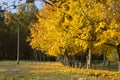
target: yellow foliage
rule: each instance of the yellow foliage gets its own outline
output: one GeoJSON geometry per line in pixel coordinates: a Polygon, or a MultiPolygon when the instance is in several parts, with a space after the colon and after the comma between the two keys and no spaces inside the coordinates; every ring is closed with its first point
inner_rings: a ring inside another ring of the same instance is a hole
{"type": "MultiPolygon", "coordinates": [[[[55,56],[63,55],[67,49],[70,52],[67,54],[72,55],[77,54],[83,51],[85,51],[89,48],[92,48],[93,53],[97,53],[96,54],[103,52],[101,51],[108,51],[103,49],[108,49],[110,52],[110,45],[107,46],[107,44],[117,45],[120,44],[120,36],[119,38],[120,32],[120,23],[118,23],[119,17],[117,10],[116,12],[112,10],[111,11],[111,6],[108,6],[111,4],[112,6],[112,1],[108,0],[103,2],[96,0],[66,0],[62,1],[59,1],[57,5],[58,7],[53,6],[49,6],[48,4],[43,7],[43,10],[39,11],[36,15],[38,19],[38,21],[37,23],[31,24],[30,30],[31,32],[31,41],[30,46],[31,44],[32,48],[37,48],[41,50],[45,50],[47,53],[48,54],[55,56]]],[[[113,4],[113,7],[116,11],[116,9],[113,4]]]]}

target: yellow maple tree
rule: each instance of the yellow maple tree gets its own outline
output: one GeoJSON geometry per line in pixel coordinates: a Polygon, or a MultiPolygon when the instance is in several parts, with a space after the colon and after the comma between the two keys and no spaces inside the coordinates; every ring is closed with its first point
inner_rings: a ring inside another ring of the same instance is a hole
{"type": "Polygon", "coordinates": [[[58,57],[65,54],[72,55],[83,53],[84,53],[87,51],[89,51],[88,55],[88,68],[92,67],[91,66],[92,53],[97,54],[108,51],[110,53],[112,49],[110,48],[116,48],[116,46],[120,44],[120,36],[119,38],[120,32],[120,25],[119,20],[120,22],[119,5],[120,1],[118,0],[114,1],[114,0],[70,0],[59,0],[61,1],[57,1],[57,3],[54,3],[50,1],[52,5],[47,4],[42,8],[44,9],[35,15],[38,17],[38,22],[33,24],[32,23],[30,28],[31,32],[31,44],[30,44],[32,47],[37,49],[46,51],[47,54],[52,55],[58,57]],[[111,47],[111,45],[114,45],[114,47],[111,47]]]}

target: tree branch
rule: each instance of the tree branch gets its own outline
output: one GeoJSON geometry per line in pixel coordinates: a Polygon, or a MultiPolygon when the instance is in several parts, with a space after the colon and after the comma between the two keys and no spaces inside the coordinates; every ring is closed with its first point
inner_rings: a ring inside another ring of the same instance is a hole
{"type": "Polygon", "coordinates": [[[111,46],[116,47],[116,45],[107,43],[105,43],[103,44],[107,45],[111,46]]]}
{"type": "Polygon", "coordinates": [[[47,4],[51,5],[52,6],[54,5],[49,2],[45,0],[41,0],[47,4]]]}

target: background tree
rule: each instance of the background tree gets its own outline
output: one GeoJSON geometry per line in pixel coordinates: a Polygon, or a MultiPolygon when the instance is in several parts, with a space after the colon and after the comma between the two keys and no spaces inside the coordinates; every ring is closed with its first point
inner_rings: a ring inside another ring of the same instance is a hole
{"type": "Polygon", "coordinates": [[[20,59],[33,59],[34,56],[31,48],[28,44],[30,43],[25,41],[27,40],[26,39],[29,34],[29,32],[28,25],[29,25],[31,21],[35,21],[36,19],[35,15],[34,15],[36,11],[37,13],[37,8],[32,4],[24,5],[21,4],[21,5],[15,7],[19,7],[18,8],[17,12],[13,13],[10,12],[6,10],[5,13],[5,17],[2,19],[0,20],[4,21],[0,24],[2,24],[1,27],[1,40],[0,38],[1,42],[0,40],[1,46],[0,46],[1,48],[0,49],[1,53],[0,54],[4,56],[1,56],[1,59],[14,59],[14,60],[16,59],[17,41],[17,28],[19,25],[20,29],[20,59]],[[4,23],[6,22],[7,24],[4,23]],[[14,56],[11,56],[12,55],[14,56]]]}
{"type": "MultiPolygon", "coordinates": [[[[41,7],[38,9],[35,4],[34,2],[35,2],[34,0],[30,0],[30,3],[29,0],[24,3],[21,3],[22,0],[20,0],[16,1],[18,0],[12,2],[14,3],[9,5],[9,1],[8,4],[6,1],[0,4],[5,4],[0,7],[6,7],[1,9],[5,12],[3,16],[3,12],[1,16],[1,11],[0,12],[1,20],[0,24],[1,22],[0,28],[1,32],[0,33],[1,37],[0,42],[1,43],[0,46],[0,55],[1,55],[0,59],[10,59],[15,60],[17,56],[16,53],[17,52],[19,52],[19,50],[17,50],[17,40],[18,26],[19,28],[19,34],[20,38],[18,39],[20,44],[19,48],[18,49],[20,48],[20,59],[25,60],[33,60],[33,59],[38,61],[38,60],[42,61],[51,60],[49,61],[54,61],[55,59],[56,58],[47,56],[40,51],[36,51],[32,49],[31,48],[28,44],[30,43],[28,42],[26,42],[26,37],[30,35],[29,33],[29,29],[28,25],[29,26],[31,22],[36,22],[37,18],[36,19],[35,13],[39,11],[38,10],[43,7],[41,7]]],[[[19,64],[19,57],[18,55],[17,61],[19,64]]]]}

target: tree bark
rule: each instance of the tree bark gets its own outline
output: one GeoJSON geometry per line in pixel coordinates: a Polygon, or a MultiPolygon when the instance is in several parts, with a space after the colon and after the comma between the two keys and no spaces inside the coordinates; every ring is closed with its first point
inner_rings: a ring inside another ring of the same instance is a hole
{"type": "Polygon", "coordinates": [[[118,63],[118,71],[120,71],[120,60],[118,63]]]}
{"type": "Polygon", "coordinates": [[[117,46],[117,51],[119,59],[118,66],[118,71],[120,71],[120,45],[117,46]]]}
{"type": "Polygon", "coordinates": [[[104,52],[103,57],[104,65],[106,65],[106,54],[104,52]]]}
{"type": "Polygon", "coordinates": [[[93,66],[91,65],[92,59],[92,49],[89,49],[87,57],[87,69],[89,69],[93,66]]]}
{"type": "Polygon", "coordinates": [[[43,62],[46,62],[45,55],[44,53],[43,56],[43,62]]]}
{"type": "Polygon", "coordinates": [[[17,64],[19,64],[19,27],[18,25],[18,29],[17,40],[17,64]]]}

